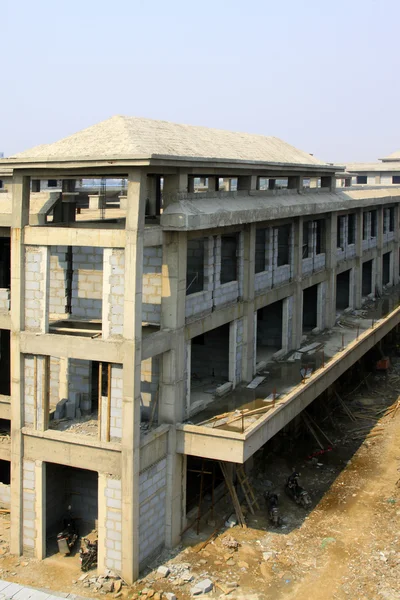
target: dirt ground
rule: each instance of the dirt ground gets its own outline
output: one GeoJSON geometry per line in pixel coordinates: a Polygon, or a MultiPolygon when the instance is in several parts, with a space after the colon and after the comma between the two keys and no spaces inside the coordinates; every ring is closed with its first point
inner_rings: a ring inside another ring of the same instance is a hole
{"type": "MultiPolygon", "coordinates": [[[[190,590],[196,582],[208,577],[214,582],[214,589],[207,597],[227,597],[233,600],[262,600],[271,598],[289,600],[332,600],[348,598],[352,600],[400,600],[400,489],[396,484],[400,477],[400,408],[385,415],[385,407],[394,406],[400,394],[400,363],[395,361],[389,375],[376,374],[369,378],[368,387],[362,386],[346,400],[356,421],[338,407],[322,426],[332,442],[332,450],[314,457],[316,443],[310,434],[293,443],[287,440],[285,453],[270,446],[257,457],[253,485],[260,502],[260,509],[253,515],[247,514],[248,529],[221,527],[208,545],[203,544],[232,511],[227,496],[222,500],[215,514],[198,536],[193,529],[187,531],[180,549],[173,553],[164,552],[158,560],[151,564],[145,576],[131,588],[123,588],[122,598],[136,598],[145,589],[174,592],[179,600],[190,598],[190,590]],[[294,466],[301,472],[300,484],[310,492],[313,502],[311,510],[306,511],[283,494],[283,484],[294,466]],[[283,526],[276,529],[269,523],[262,497],[266,490],[278,492],[283,526]],[[154,571],[161,563],[172,569],[169,577],[158,580],[154,571]],[[232,539],[240,544],[236,550],[224,545],[232,539]],[[193,582],[184,581],[192,576],[193,582]]],[[[43,561],[14,557],[9,554],[9,515],[2,514],[0,520],[0,578],[36,587],[96,597],[105,593],[84,586],[85,582],[78,580],[80,576],[78,553],[70,557],[55,555],[43,561]]]]}

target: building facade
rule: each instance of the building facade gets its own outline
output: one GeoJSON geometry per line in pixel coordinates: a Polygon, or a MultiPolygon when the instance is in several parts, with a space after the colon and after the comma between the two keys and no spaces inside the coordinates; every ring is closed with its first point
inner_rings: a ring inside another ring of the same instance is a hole
{"type": "Polygon", "coordinates": [[[294,385],[282,395],[284,401],[245,430],[206,428],[200,415],[220,414],[226,401],[238,406],[260,364],[299,348],[307,335],[333,327],[338,313],[350,308],[361,308],[364,300],[399,282],[399,190],[336,190],[336,168],[279,140],[118,116],[59,142],[35,148],[2,162],[14,171],[12,189],[2,202],[9,202],[9,212],[1,214],[2,260],[10,260],[0,288],[1,361],[3,377],[0,411],[11,432],[10,443],[1,447],[4,470],[9,472],[2,485],[11,505],[11,551],[43,558],[53,550],[46,541],[54,535],[69,504],[87,529],[97,528],[99,543],[99,570],[114,568],[129,582],[137,578],[140,568],[164,546],[174,547],[187,525],[191,493],[188,463],[193,457],[242,464],[398,322],[396,313],[362,334],[348,349],[299,388],[294,385]],[[81,191],[75,183],[89,177],[128,182],[116,208],[78,209],[81,191]],[[44,190],[39,181],[61,181],[58,192],[44,190]],[[315,186],[304,185],[304,180],[318,182],[315,186]]]}

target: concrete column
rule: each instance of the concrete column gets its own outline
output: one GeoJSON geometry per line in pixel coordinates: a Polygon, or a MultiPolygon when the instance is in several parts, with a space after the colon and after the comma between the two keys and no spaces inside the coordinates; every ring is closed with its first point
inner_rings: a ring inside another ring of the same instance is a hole
{"type": "Polygon", "coordinates": [[[22,467],[23,463],[23,441],[22,437],[24,393],[23,382],[24,371],[23,356],[20,349],[20,331],[24,329],[24,300],[25,296],[24,283],[25,279],[24,266],[24,227],[28,225],[29,217],[30,178],[20,174],[14,171],[11,231],[11,519],[11,538],[10,547],[11,553],[18,555],[22,554],[22,505],[23,489],[22,485],[23,477],[22,467]]]}
{"type": "Polygon", "coordinates": [[[99,193],[100,194],[94,194],[88,195],[89,201],[89,209],[94,210],[105,208],[106,204],[105,197],[99,193]]]}
{"type": "Polygon", "coordinates": [[[106,528],[106,518],[107,514],[106,505],[106,498],[107,476],[103,473],[99,473],[98,476],[98,546],[97,569],[98,573],[104,573],[106,570],[106,528]]]}
{"type": "Polygon", "coordinates": [[[270,190],[274,190],[276,186],[276,179],[270,179],[269,177],[268,182],[268,189],[270,190]]]}
{"type": "Polygon", "coordinates": [[[37,559],[42,560],[46,557],[46,463],[38,460],[35,463],[35,528],[36,534],[34,554],[37,559]]]}
{"type": "Polygon", "coordinates": [[[337,253],[337,212],[332,212],[326,222],[326,262],[327,282],[326,305],[326,313],[325,324],[329,328],[334,326],[336,315],[336,275],[337,253]]]}
{"type": "Polygon", "coordinates": [[[400,269],[399,260],[399,241],[400,237],[399,226],[399,205],[396,204],[394,208],[394,239],[393,262],[393,284],[396,285],[398,284],[400,279],[399,274],[399,267],[400,269]]]}
{"type": "Polygon", "coordinates": [[[255,310],[254,300],[255,296],[255,257],[256,235],[256,224],[254,223],[246,226],[243,232],[244,261],[243,276],[243,298],[244,302],[243,331],[243,342],[242,379],[245,381],[251,381],[254,375],[255,361],[256,361],[254,344],[253,342],[256,335],[254,314],[255,310]]]}
{"type": "Polygon", "coordinates": [[[295,189],[299,191],[303,188],[303,177],[299,176],[295,175],[297,176],[289,176],[288,179],[288,189],[295,189]]]}
{"type": "Polygon", "coordinates": [[[209,177],[208,178],[208,191],[211,192],[219,191],[219,177],[217,176],[211,176],[209,177]]]}
{"type": "Polygon", "coordinates": [[[329,188],[330,191],[333,192],[336,190],[336,177],[333,175],[329,175],[325,176],[321,176],[321,188],[329,188]]]}
{"type": "MultiPolygon", "coordinates": [[[[185,415],[186,397],[185,363],[187,350],[185,339],[186,270],[187,258],[187,233],[164,232],[162,280],[161,327],[170,329],[173,337],[173,342],[171,350],[163,354],[162,359],[159,418],[159,422],[172,424],[182,421],[185,415]]],[[[179,541],[185,516],[184,493],[184,464],[183,457],[176,452],[176,433],[173,427],[169,433],[167,456],[167,488],[166,511],[166,547],[174,547],[179,541]]]]}
{"type": "Polygon", "coordinates": [[[381,294],[382,290],[382,266],[383,244],[383,232],[384,212],[384,208],[381,206],[377,208],[377,249],[376,266],[376,270],[375,289],[373,289],[374,294],[376,288],[381,294]]]}
{"type": "Polygon", "coordinates": [[[236,366],[237,344],[237,321],[231,321],[229,329],[229,381],[231,381],[234,389],[236,386],[236,366]]]}
{"type": "Polygon", "coordinates": [[[66,223],[75,222],[76,220],[76,202],[78,194],[75,190],[75,180],[69,179],[62,181],[62,192],[61,196],[62,216],[62,222],[66,223]]]}
{"type": "Polygon", "coordinates": [[[159,176],[148,176],[147,180],[146,203],[145,214],[149,216],[155,216],[159,213],[158,209],[157,202],[159,183],[159,176]]]}
{"type": "Polygon", "coordinates": [[[188,174],[181,171],[179,171],[178,174],[164,176],[163,197],[163,207],[165,208],[171,203],[179,201],[184,195],[188,193],[188,174]]]}
{"type": "Polygon", "coordinates": [[[137,578],[139,570],[139,484],[140,454],[141,355],[143,251],[145,200],[146,192],[146,174],[142,169],[131,170],[128,176],[125,257],[124,323],[123,382],[123,418],[122,441],[122,521],[124,525],[122,533],[122,576],[129,583],[137,578]]]}
{"type": "Polygon", "coordinates": [[[362,304],[362,260],[363,250],[362,246],[363,228],[363,209],[357,209],[356,214],[356,238],[355,242],[356,248],[356,256],[354,272],[354,308],[361,308],[362,304]]]}
{"type": "Polygon", "coordinates": [[[302,272],[302,256],[303,234],[303,217],[299,217],[293,220],[293,280],[295,285],[294,294],[294,313],[292,316],[292,325],[293,329],[292,340],[292,349],[298,348],[301,344],[302,334],[303,309],[302,272]]]}
{"type": "Polygon", "coordinates": [[[194,176],[190,175],[188,177],[188,192],[190,193],[194,193],[194,176]]]}
{"type": "Polygon", "coordinates": [[[238,191],[252,191],[257,189],[258,180],[258,176],[239,176],[238,179],[238,183],[237,187],[238,191]]]}

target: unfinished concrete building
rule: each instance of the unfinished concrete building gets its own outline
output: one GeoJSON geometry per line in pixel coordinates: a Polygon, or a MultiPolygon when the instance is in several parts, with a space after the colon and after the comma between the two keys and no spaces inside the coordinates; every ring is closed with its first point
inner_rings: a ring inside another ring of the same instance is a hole
{"type": "Polygon", "coordinates": [[[133,118],[115,117],[53,144],[41,146],[2,161],[2,167],[14,170],[12,189],[1,195],[0,340],[1,344],[0,419],[11,435],[1,447],[1,500],[11,502],[12,552],[43,558],[54,551],[55,533],[68,504],[82,523],[81,533],[97,527],[99,542],[99,570],[114,568],[130,583],[158,550],[178,544],[196,502],[192,484],[193,464],[202,459],[243,464],[400,320],[397,310],[349,338],[301,383],[299,367],[266,379],[257,391],[245,387],[264,364],[299,348],[306,338],[334,325],[338,311],[361,307],[364,298],[399,282],[399,190],[336,191],[336,168],[277,139],[133,118]],[[113,206],[82,206],[82,180],[123,181],[113,206]],[[233,417],[216,424],[215,416],[227,412],[233,417]],[[59,182],[54,191],[47,182],[59,182]]]}

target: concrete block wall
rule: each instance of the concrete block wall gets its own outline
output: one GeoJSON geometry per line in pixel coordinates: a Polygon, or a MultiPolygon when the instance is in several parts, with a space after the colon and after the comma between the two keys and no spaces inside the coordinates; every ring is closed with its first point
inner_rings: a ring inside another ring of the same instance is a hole
{"type": "Polygon", "coordinates": [[[243,319],[237,319],[236,338],[236,371],[235,376],[236,380],[236,384],[240,383],[242,379],[242,370],[243,348],[243,330],[244,328],[243,319]]]}
{"type": "Polygon", "coordinates": [[[68,468],[51,463],[46,463],[45,467],[46,469],[46,525],[47,535],[50,533],[54,534],[61,529],[63,522],[68,510],[68,505],[69,498],[66,498],[66,490],[68,475],[68,468]]]}
{"type": "Polygon", "coordinates": [[[106,506],[105,513],[106,518],[105,527],[105,557],[106,567],[119,572],[122,567],[122,503],[121,480],[111,477],[106,478],[105,493],[105,502],[106,506]]]}
{"type": "Polygon", "coordinates": [[[0,288],[0,312],[8,312],[10,309],[10,289],[6,288],[0,288]]]}
{"type": "MultiPolygon", "coordinates": [[[[340,231],[341,247],[337,247],[336,256],[338,262],[351,258],[353,258],[356,254],[356,244],[348,244],[348,215],[344,215],[344,218],[340,218],[340,231]]],[[[357,234],[357,225],[356,227],[356,236],[357,234]]],[[[356,219],[359,218],[357,214],[356,219]]]]}
{"type": "Polygon", "coordinates": [[[29,331],[44,331],[46,319],[45,308],[46,284],[47,271],[48,271],[47,259],[48,255],[46,247],[36,246],[25,246],[25,329],[29,331]]]}
{"type": "Polygon", "coordinates": [[[81,402],[81,409],[91,412],[91,388],[92,366],[90,361],[72,358],[69,361],[68,393],[69,398],[74,399],[76,394],[80,394],[81,402]]]}
{"type": "Polygon", "coordinates": [[[141,416],[142,420],[149,420],[152,410],[153,404],[156,400],[159,389],[160,367],[160,359],[156,356],[142,361],[141,366],[141,398],[142,402],[141,407],[141,416]]]}
{"type": "Polygon", "coordinates": [[[167,462],[165,457],[146,470],[140,473],[139,480],[139,563],[143,567],[143,561],[160,550],[161,550],[165,543],[166,513],[166,472],[167,462]]]}
{"type": "Polygon", "coordinates": [[[34,377],[34,359],[33,355],[25,355],[24,358],[24,422],[25,426],[33,426],[34,422],[34,399],[35,387],[36,383],[34,377]]]}
{"type": "Polygon", "coordinates": [[[111,365],[111,399],[110,422],[110,435],[111,439],[120,440],[122,437],[122,401],[123,397],[122,393],[123,377],[123,369],[122,365],[116,364],[111,365]]]}
{"type": "Polygon", "coordinates": [[[0,482],[0,507],[5,508],[10,508],[11,498],[11,491],[10,484],[5,484],[0,482]]]}
{"type": "Polygon", "coordinates": [[[35,509],[35,502],[36,498],[35,493],[35,462],[23,459],[23,487],[22,510],[23,514],[22,525],[23,551],[25,555],[32,556],[35,550],[36,530],[35,522],[36,518],[35,509]]]}
{"type": "Polygon", "coordinates": [[[104,249],[103,297],[103,338],[114,337],[121,337],[123,333],[124,288],[125,258],[125,253],[123,249],[113,249],[104,249]]]}
{"type": "Polygon", "coordinates": [[[145,247],[143,255],[143,286],[142,309],[142,321],[155,324],[160,324],[161,314],[162,278],[161,274],[162,266],[162,245],[155,247],[145,247]]]}
{"type": "Polygon", "coordinates": [[[194,317],[198,318],[204,316],[212,311],[213,301],[214,275],[214,236],[210,236],[204,239],[204,282],[203,291],[197,292],[186,296],[185,314],[187,319],[190,319],[194,317]]]}
{"type": "Polygon", "coordinates": [[[52,315],[65,315],[67,301],[66,290],[66,270],[67,268],[66,255],[68,247],[59,245],[61,246],[50,246],[50,265],[49,284],[50,288],[49,293],[49,313],[52,315]]]}
{"type": "Polygon", "coordinates": [[[50,357],[49,366],[49,399],[50,407],[55,407],[57,403],[61,400],[60,393],[60,359],[57,357],[50,357]]]}
{"type": "Polygon", "coordinates": [[[64,477],[65,483],[65,511],[70,504],[73,515],[80,521],[78,522],[91,528],[96,527],[98,516],[98,474],[97,472],[80,469],[67,468],[67,476],[64,477]]]}
{"type": "Polygon", "coordinates": [[[237,301],[240,295],[243,284],[243,271],[244,255],[243,236],[240,232],[239,236],[237,252],[238,280],[229,282],[222,285],[220,281],[221,271],[221,236],[216,236],[214,250],[214,281],[213,304],[218,308],[237,301]]]}
{"type": "Polygon", "coordinates": [[[71,315],[79,318],[94,319],[102,319],[103,275],[103,248],[81,246],[77,246],[73,248],[73,269],[72,288],[71,315]]]}

